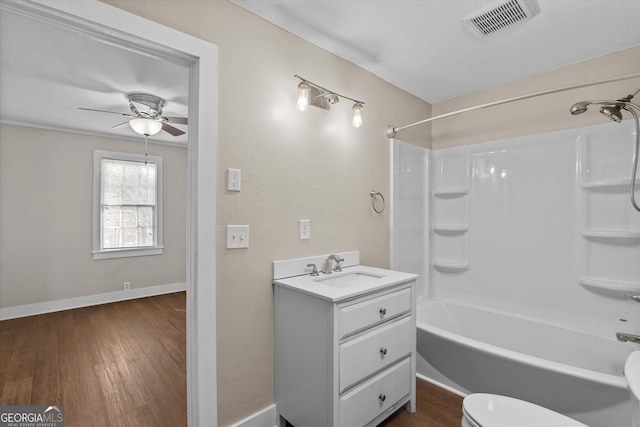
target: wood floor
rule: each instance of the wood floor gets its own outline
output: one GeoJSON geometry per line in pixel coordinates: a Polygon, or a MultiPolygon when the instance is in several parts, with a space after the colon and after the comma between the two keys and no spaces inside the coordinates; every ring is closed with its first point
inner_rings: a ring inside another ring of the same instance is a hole
{"type": "MultiPolygon", "coordinates": [[[[121,426],[154,427],[186,427],[186,349],[185,292],[4,321],[0,321],[0,405],[53,405],[64,406],[66,427],[117,427],[121,426]]],[[[402,408],[379,427],[460,427],[462,398],[418,379],[417,390],[417,413],[409,414],[402,408]]]]}
{"type": "Polygon", "coordinates": [[[186,426],[186,353],[185,292],[78,309],[0,322],[0,405],[64,405],[65,427],[166,426],[186,426]]]}
{"type": "Polygon", "coordinates": [[[462,415],[462,402],[463,398],[423,380],[418,379],[416,388],[417,402],[416,413],[408,413],[404,408],[399,410],[378,427],[460,427],[462,415]]]}

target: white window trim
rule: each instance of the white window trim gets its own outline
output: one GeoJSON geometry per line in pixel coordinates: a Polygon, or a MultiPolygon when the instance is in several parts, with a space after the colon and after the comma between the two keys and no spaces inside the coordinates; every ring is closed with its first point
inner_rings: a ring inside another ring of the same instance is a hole
{"type": "Polygon", "coordinates": [[[93,245],[92,255],[94,260],[107,259],[142,256],[159,255],[163,254],[163,187],[162,183],[163,179],[163,174],[162,157],[158,156],[146,156],[141,154],[137,154],[99,150],[94,150],[93,155],[93,245]],[[157,166],[156,185],[157,196],[156,197],[156,246],[141,248],[101,249],[101,224],[100,220],[101,204],[101,161],[105,158],[127,161],[143,161],[147,160],[155,162],[157,166]]]}

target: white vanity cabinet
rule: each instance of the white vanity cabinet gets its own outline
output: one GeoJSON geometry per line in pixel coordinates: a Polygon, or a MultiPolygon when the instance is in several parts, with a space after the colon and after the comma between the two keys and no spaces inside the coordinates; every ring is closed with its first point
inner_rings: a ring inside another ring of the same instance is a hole
{"type": "Polygon", "coordinates": [[[320,427],[337,426],[346,427],[375,426],[403,405],[407,405],[407,410],[415,413],[415,360],[416,354],[415,275],[374,269],[378,272],[395,273],[394,280],[381,280],[371,289],[362,288],[351,293],[344,291],[339,295],[292,285],[284,280],[274,280],[275,316],[275,395],[279,426],[285,427],[287,421],[295,427],[320,427]]]}

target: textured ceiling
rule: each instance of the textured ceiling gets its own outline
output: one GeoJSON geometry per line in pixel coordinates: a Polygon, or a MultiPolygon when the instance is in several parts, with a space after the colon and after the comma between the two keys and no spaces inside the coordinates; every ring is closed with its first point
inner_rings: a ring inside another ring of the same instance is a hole
{"type": "Polygon", "coordinates": [[[484,8],[505,2],[492,0],[231,0],[236,4],[293,33],[360,66],[376,75],[430,103],[434,103],[525,77],[576,63],[634,46],[640,45],[640,0],[537,0],[541,12],[532,19],[501,33],[482,39],[474,36],[461,24],[464,18],[484,8]]]}
{"type": "MultiPolygon", "coordinates": [[[[67,130],[74,130],[115,136],[141,138],[127,125],[111,128],[128,120],[120,115],[78,110],[79,107],[104,110],[131,114],[126,94],[133,92],[150,93],[167,100],[162,115],[187,117],[189,78],[189,69],[140,52],[112,41],[107,42],[85,33],[36,19],[5,9],[0,9],[0,115],[3,122],[25,124],[67,130]]],[[[163,131],[149,140],[186,143],[187,135],[173,137],[163,131]]],[[[174,125],[186,132],[188,126],[174,125]]]]}
{"type": "MultiPolygon", "coordinates": [[[[640,0],[539,0],[541,12],[529,22],[498,35],[480,41],[462,27],[462,18],[495,2],[483,0],[233,0],[238,4],[291,32],[356,64],[428,102],[436,102],[634,46],[640,45],[640,0]]],[[[167,100],[163,113],[170,116],[187,116],[189,73],[188,68],[61,26],[30,18],[3,7],[0,12],[0,121],[124,137],[139,138],[128,126],[113,127],[125,121],[122,116],[77,110],[81,107],[129,113],[126,93],[147,92],[167,100]]],[[[162,132],[152,140],[185,143],[187,136],[174,137],[162,132]]],[[[175,125],[186,132],[186,126],[175,125]]]]}

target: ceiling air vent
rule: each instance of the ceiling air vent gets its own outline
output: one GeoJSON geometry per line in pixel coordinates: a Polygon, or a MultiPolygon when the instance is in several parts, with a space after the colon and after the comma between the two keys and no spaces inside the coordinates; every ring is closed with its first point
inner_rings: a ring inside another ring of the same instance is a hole
{"type": "Polygon", "coordinates": [[[510,1],[494,4],[477,12],[463,19],[463,22],[467,24],[474,34],[483,37],[495,34],[531,19],[540,12],[539,6],[535,0],[510,0],[510,1]]]}

